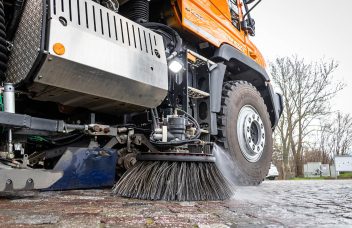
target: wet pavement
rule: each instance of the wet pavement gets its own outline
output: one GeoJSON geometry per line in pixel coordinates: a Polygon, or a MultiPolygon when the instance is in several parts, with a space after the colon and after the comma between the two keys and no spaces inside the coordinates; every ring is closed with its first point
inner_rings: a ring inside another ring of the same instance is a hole
{"type": "Polygon", "coordinates": [[[352,180],[326,180],[322,181],[266,181],[258,187],[241,187],[237,189],[236,195],[233,199],[222,202],[155,202],[119,198],[111,196],[109,190],[96,190],[34,193],[34,192],[19,193],[15,195],[6,195],[0,196],[0,227],[7,227],[118,227],[214,227],[218,228],[227,227],[317,227],[352,227],[352,180]]]}

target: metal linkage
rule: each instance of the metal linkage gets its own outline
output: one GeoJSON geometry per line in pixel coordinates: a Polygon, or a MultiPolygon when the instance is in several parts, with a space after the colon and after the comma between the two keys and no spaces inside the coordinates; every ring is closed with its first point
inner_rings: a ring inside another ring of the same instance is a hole
{"type": "Polygon", "coordinates": [[[83,131],[86,135],[101,136],[114,136],[118,135],[121,131],[121,129],[112,127],[107,125],[94,124],[84,125],[67,124],[62,120],[53,120],[42,118],[38,118],[27,115],[21,114],[12,113],[0,112],[0,126],[11,128],[16,128],[32,130],[39,131],[43,131],[63,133],[67,133],[76,130],[83,131]]]}

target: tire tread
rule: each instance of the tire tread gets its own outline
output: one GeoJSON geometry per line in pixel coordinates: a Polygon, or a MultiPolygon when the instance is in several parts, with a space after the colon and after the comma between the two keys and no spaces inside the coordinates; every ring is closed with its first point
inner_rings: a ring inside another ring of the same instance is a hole
{"type": "MultiPolygon", "coordinates": [[[[234,81],[228,81],[224,83],[223,87],[221,103],[221,110],[218,116],[217,122],[218,124],[218,130],[219,132],[217,140],[218,144],[226,149],[230,148],[229,147],[226,132],[226,121],[228,117],[227,114],[228,105],[230,104],[231,94],[239,88],[244,86],[247,87],[256,93],[260,98],[260,102],[265,108],[266,106],[264,100],[258,90],[250,83],[246,81],[240,80],[234,81]]],[[[241,171],[238,167],[234,167],[235,169],[235,175],[236,183],[240,185],[259,185],[263,180],[257,180],[245,178],[241,171]]],[[[269,114],[266,107],[266,113],[265,111],[266,118],[270,119],[269,114]]],[[[267,168],[269,170],[270,163],[267,168]]]]}

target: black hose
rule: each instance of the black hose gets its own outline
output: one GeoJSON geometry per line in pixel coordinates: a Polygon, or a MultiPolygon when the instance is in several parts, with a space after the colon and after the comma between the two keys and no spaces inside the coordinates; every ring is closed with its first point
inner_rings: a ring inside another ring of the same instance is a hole
{"type": "Polygon", "coordinates": [[[148,22],[149,20],[149,12],[150,4],[148,0],[132,0],[134,1],[129,1],[123,5],[121,7],[120,13],[124,16],[133,21],[140,23],[148,22]]]}
{"type": "Polygon", "coordinates": [[[76,133],[74,134],[66,135],[58,137],[49,137],[48,140],[52,142],[56,142],[65,140],[74,138],[75,137],[82,135],[82,133],[76,133]]]}
{"type": "Polygon", "coordinates": [[[15,0],[13,4],[14,10],[13,8],[13,13],[12,18],[7,27],[7,40],[11,41],[13,40],[19,24],[20,23],[20,19],[22,15],[23,9],[25,4],[25,0],[15,0]]]}
{"type": "Polygon", "coordinates": [[[181,52],[183,47],[183,41],[181,37],[178,33],[178,32],[166,25],[160,23],[150,22],[149,22],[141,24],[145,27],[148,28],[162,36],[164,39],[166,38],[170,40],[170,45],[167,45],[167,41],[166,43],[164,42],[167,47],[164,48],[170,48],[169,55],[170,55],[176,52],[177,53],[181,52]],[[171,44],[173,47],[170,49],[171,44]]]}
{"type": "Polygon", "coordinates": [[[155,113],[154,114],[154,109],[151,109],[152,120],[153,124],[154,130],[158,128],[158,123],[159,119],[157,119],[157,117],[155,113]]]}
{"type": "Polygon", "coordinates": [[[80,135],[79,135],[76,137],[68,141],[60,142],[59,142],[55,140],[51,140],[50,143],[57,146],[63,146],[71,144],[76,142],[83,138],[86,135],[82,134],[80,135]]]}
{"type": "Polygon", "coordinates": [[[195,126],[197,130],[197,132],[191,139],[191,140],[196,139],[198,139],[200,137],[201,133],[201,128],[199,124],[191,115],[184,111],[180,109],[176,110],[179,111],[185,115],[186,117],[187,115],[187,117],[195,126]]]}
{"type": "Polygon", "coordinates": [[[0,0],[0,80],[3,81],[5,80],[5,73],[7,69],[8,53],[6,37],[5,13],[4,6],[4,1],[2,0],[0,0]]]}

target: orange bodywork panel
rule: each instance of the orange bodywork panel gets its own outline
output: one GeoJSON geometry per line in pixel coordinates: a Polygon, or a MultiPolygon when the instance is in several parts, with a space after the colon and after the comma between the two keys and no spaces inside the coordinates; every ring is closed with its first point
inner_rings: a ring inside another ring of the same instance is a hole
{"type": "MultiPolygon", "coordinates": [[[[173,2],[174,10],[183,28],[193,33],[197,36],[219,48],[222,44],[226,43],[236,48],[259,64],[264,68],[266,65],[264,59],[259,51],[254,44],[250,41],[246,32],[235,27],[232,23],[229,5],[228,4],[228,0],[178,0],[173,2]]],[[[242,2],[238,1],[240,19],[242,17],[241,7],[242,2]]]]}

